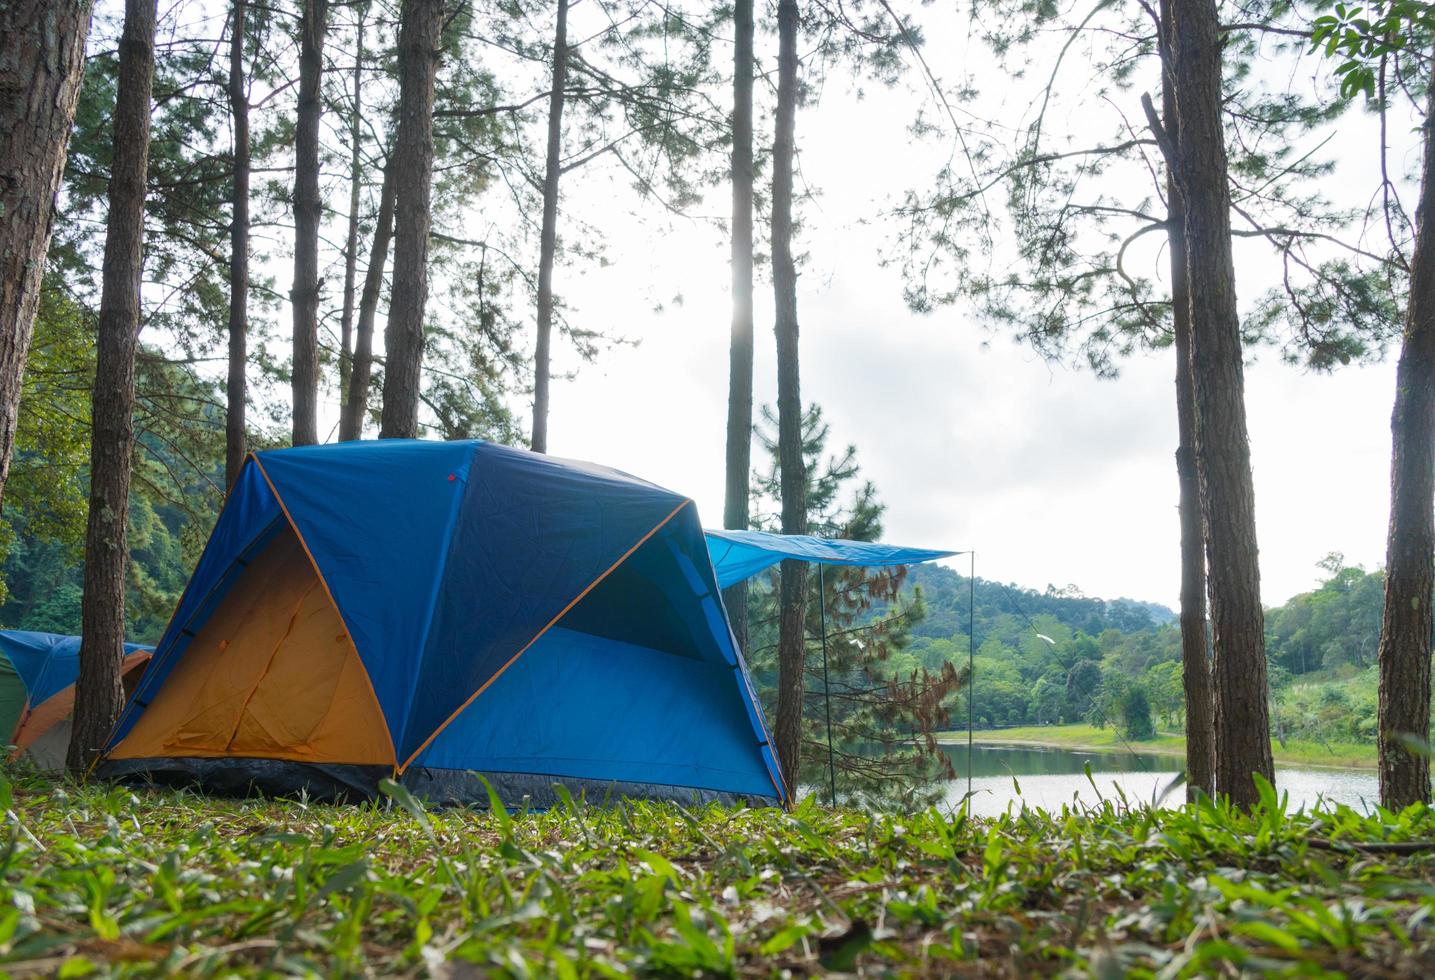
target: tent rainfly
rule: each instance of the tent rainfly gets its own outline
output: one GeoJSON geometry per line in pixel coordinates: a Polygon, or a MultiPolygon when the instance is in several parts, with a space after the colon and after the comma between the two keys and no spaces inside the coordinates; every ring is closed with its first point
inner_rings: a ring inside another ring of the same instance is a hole
{"type": "MultiPolygon", "coordinates": [[[[0,629],[0,730],[8,733],[7,745],[15,746],[10,758],[23,757],[45,771],[63,769],[71,732],[71,723],[79,665],[80,637],[41,632],[0,629]]],[[[151,656],[152,648],[135,644],[126,644],[121,670],[125,691],[131,691],[138,683],[151,656]]]]}
{"type": "Polygon", "coordinates": [[[558,782],[576,795],[785,804],[788,799],[745,664],[732,638],[693,501],[616,470],[483,443],[384,440],[267,451],[249,457],[152,662],[111,737],[99,772],[116,778],[201,785],[215,792],[307,793],[315,799],[373,798],[387,776],[433,802],[486,802],[481,772],[506,805],[553,805],[558,782]]]}

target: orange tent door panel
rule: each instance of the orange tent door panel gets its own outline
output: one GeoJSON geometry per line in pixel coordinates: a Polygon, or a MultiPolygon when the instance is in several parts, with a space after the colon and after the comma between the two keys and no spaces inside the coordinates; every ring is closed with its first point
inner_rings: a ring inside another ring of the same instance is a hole
{"type": "Polygon", "coordinates": [[[285,528],[248,567],[189,645],[159,691],[124,740],[110,753],[110,758],[213,757],[227,756],[347,764],[393,764],[394,756],[386,726],[361,661],[342,620],[292,528],[285,528]]]}

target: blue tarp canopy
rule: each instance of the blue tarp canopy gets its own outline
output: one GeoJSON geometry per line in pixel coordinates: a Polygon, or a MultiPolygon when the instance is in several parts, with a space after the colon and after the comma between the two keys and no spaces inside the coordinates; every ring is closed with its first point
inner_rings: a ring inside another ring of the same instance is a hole
{"type": "Polygon", "coordinates": [[[720,588],[724,588],[751,577],[787,558],[838,566],[889,566],[921,563],[961,553],[954,551],[912,548],[878,543],[795,535],[783,535],[757,531],[715,530],[705,530],[709,551],[720,588]]]}

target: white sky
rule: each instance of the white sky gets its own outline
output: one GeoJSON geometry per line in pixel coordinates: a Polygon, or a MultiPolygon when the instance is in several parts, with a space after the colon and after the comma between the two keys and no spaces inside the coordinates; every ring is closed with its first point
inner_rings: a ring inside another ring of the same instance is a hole
{"type": "MultiPolygon", "coordinates": [[[[1173,354],[1167,352],[1133,359],[1115,382],[1048,363],[1004,336],[994,336],[959,306],[921,317],[906,310],[897,273],[878,265],[890,229],[865,222],[932,173],[942,148],[914,147],[906,129],[914,110],[913,91],[868,91],[861,101],[830,80],[820,105],[802,110],[798,122],[804,179],[820,196],[804,208],[801,246],[810,256],[799,282],[803,398],[824,405],[836,444],[856,443],[861,463],[888,505],[887,539],[902,544],[977,550],[979,575],[1033,587],[1074,583],[1090,595],[1132,597],[1177,606],[1179,589],[1173,354]]],[[[710,525],[721,521],[729,307],[726,241],[707,225],[634,232],[634,220],[614,210],[610,267],[582,272],[559,270],[557,287],[581,321],[641,340],[554,384],[549,446],[554,453],[603,461],[693,495],[710,525]],[[685,301],[656,314],[651,307],[676,293],[685,301]]],[[[1264,600],[1272,605],[1317,584],[1316,562],[1332,550],[1372,568],[1383,563],[1394,364],[1349,368],[1327,377],[1285,366],[1273,351],[1263,351],[1247,371],[1247,403],[1255,472],[1264,600]]],[[[757,402],[775,402],[771,286],[758,282],[757,402]]],[[[1360,134],[1345,139],[1338,176],[1367,189],[1374,156],[1360,134]]],[[[1238,288],[1252,299],[1276,281],[1264,257],[1246,246],[1238,255],[1238,288]]],[[[1076,97],[1062,118],[1079,133],[1086,111],[1076,97]]],[[[708,209],[722,212],[727,204],[718,190],[708,209]]]]}
{"type": "MultiPolygon", "coordinates": [[[[900,544],[977,550],[979,575],[1038,588],[1075,583],[1090,595],[1133,597],[1175,605],[1179,594],[1175,407],[1170,354],[1144,357],[1130,363],[1115,383],[1049,364],[1005,338],[992,338],[956,308],[920,318],[906,311],[895,276],[876,271],[864,229],[841,224],[808,234],[813,260],[800,278],[803,395],[824,405],[836,442],[854,442],[864,469],[888,504],[887,539],[900,544]]],[[[699,234],[668,236],[626,249],[613,266],[562,286],[571,302],[643,341],[636,349],[617,349],[554,388],[549,447],[556,454],[601,460],[694,496],[708,524],[721,522],[727,375],[728,292],[711,281],[726,256],[699,234]],[[684,306],[654,315],[648,291],[653,282],[669,283],[685,296],[684,306]]],[[[1270,354],[1247,373],[1265,599],[1273,604],[1316,584],[1315,562],[1334,549],[1372,567],[1383,562],[1393,369],[1385,364],[1317,377],[1285,366],[1270,354]]],[[[776,401],[770,286],[759,292],[757,398],[776,401]]]]}

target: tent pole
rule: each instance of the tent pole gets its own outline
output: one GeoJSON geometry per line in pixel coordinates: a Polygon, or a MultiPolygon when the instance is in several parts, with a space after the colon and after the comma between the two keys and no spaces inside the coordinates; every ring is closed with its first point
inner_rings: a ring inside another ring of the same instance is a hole
{"type": "Polygon", "coordinates": [[[973,722],[974,672],[974,591],[975,569],[975,550],[969,554],[969,647],[968,702],[967,789],[969,799],[972,791],[973,740],[973,722]]]}
{"type": "Polygon", "coordinates": [[[828,747],[830,798],[830,805],[836,807],[835,775],[835,768],[830,699],[830,690],[828,670],[827,637],[825,618],[825,577],[823,564],[819,563],[819,604],[826,724],[826,732],[828,747]]]}

